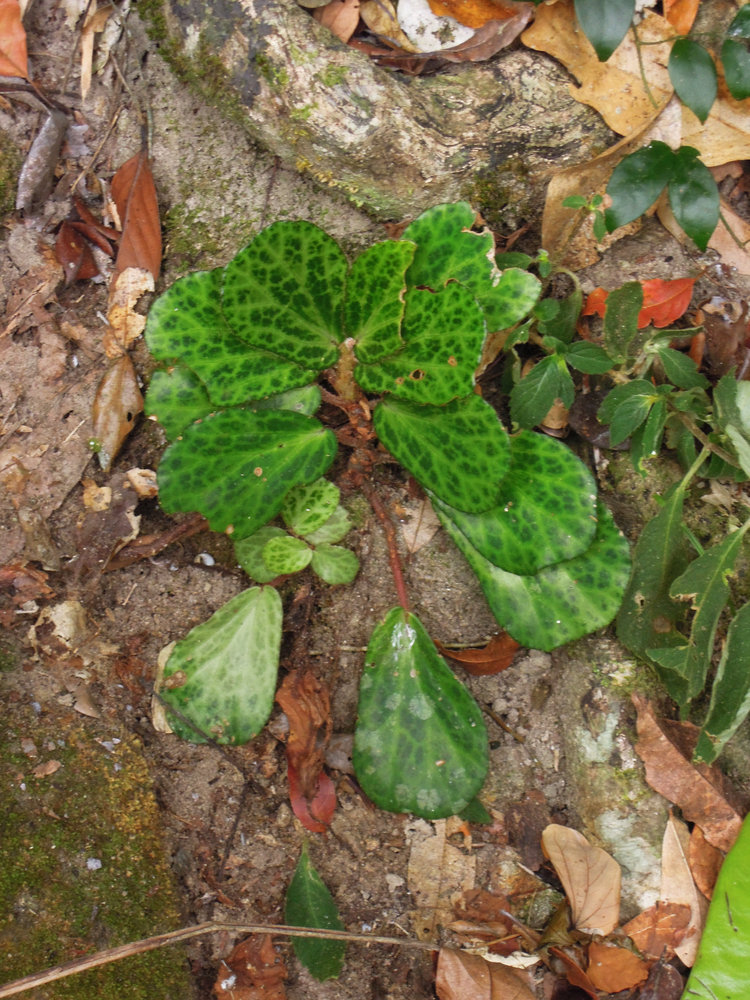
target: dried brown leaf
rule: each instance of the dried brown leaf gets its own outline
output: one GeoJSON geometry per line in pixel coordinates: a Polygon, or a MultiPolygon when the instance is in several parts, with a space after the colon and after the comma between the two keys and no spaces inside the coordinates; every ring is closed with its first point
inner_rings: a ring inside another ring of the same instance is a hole
{"type": "Polygon", "coordinates": [[[96,264],[90,247],[84,236],[72,222],[66,220],[61,225],[56,238],[55,249],[56,256],[63,269],[66,286],[77,280],[86,280],[98,274],[98,268],[96,264]]]}
{"type": "Polygon", "coordinates": [[[623,925],[622,931],[630,938],[641,953],[647,957],[658,958],[665,954],[671,958],[675,948],[683,939],[691,918],[691,907],[686,903],[679,903],[659,901],[623,925]]]}
{"type": "Polygon", "coordinates": [[[21,9],[18,0],[0,0],[0,75],[4,76],[28,78],[27,49],[26,33],[22,23],[21,9]]]}
{"type": "Polygon", "coordinates": [[[522,976],[504,965],[494,962],[488,962],[481,956],[448,948],[443,948],[439,951],[435,983],[435,990],[440,1000],[534,1000],[534,995],[522,976]]]}
{"type": "Polygon", "coordinates": [[[549,948],[550,953],[559,959],[565,967],[567,980],[571,985],[588,994],[594,1000],[598,1000],[598,995],[596,989],[586,973],[577,961],[560,948],[554,946],[549,948]]]}
{"type": "Polygon", "coordinates": [[[482,648],[472,648],[459,650],[446,648],[437,640],[436,645],[443,656],[448,657],[454,661],[461,664],[467,673],[476,676],[492,675],[501,672],[510,666],[520,645],[506,633],[502,632],[495,636],[482,648]]]}
{"type": "Polygon", "coordinates": [[[154,290],[154,279],[151,272],[142,268],[130,267],[116,276],[110,289],[108,314],[107,315],[109,326],[103,338],[103,345],[108,357],[117,357],[130,347],[143,331],[146,321],[146,316],[136,311],[136,307],[142,296],[154,290]]]}
{"type": "Polygon", "coordinates": [[[700,825],[709,844],[728,852],[738,835],[744,812],[736,801],[737,796],[729,781],[715,766],[709,767],[704,764],[694,764],[691,760],[698,734],[697,728],[687,723],[678,723],[657,719],[649,703],[636,693],[632,698],[637,710],[637,730],[639,738],[635,748],[645,765],[647,781],[651,787],[680,808],[686,820],[700,825]]]}
{"type": "Polygon", "coordinates": [[[285,1000],[286,996],[284,981],[287,977],[287,971],[280,954],[276,951],[271,936],[258,934],[250,936],[237,944],[227,958],[221,961],[216,982],[213,988],[213,993],[217,1000],[285,1000]]]}
{"type": "Polygon", "coordinates": [[[590,980],[597,989],[610,993],[617,993],[624,990],[632,990],[638,985],[646,981],[649,971],[649,964],[628,949],[602,942],[592,941],[588,950],[588,962],[587,973],[590,980]]]}
{"type": "Polygon", "coordinates": [[[410,852],[407,872],[408,888],[417,908],[409,913],[419,940],[434,940],[439,928],[450,924],[453,918],[453,901],[458,894],[474,888],[477,862],[476,857],[453,845],[449,840],[451,833],[460,831],[459,820],[436,820],[432,825],[420,820],[415,822],[410,832],[410,852]]]}
{"type": "Polygon", "coordinates": [[[113,286],[124,270],[131,268],[144,269],[150,273],[155,281],[158,277],[161,265],[162,245],[157,193],[147,153],[142,150],[117,170],[111,182],[111,192],[122,226],[119,249],[112,278],[113,286]]]}
{"type": "Polygon", "coordinates": [[[690,919],[683,938],[674,948],[675,953],[686,966],[690,966],[694,963],[707,912],[707,903],[704,897],[699,893],[692,876],[688,862],[689,834],[686,824],[670,815],[664,835],[662,853],[661,898],[668,901],[687,904],[690,908],[690,919]]]}
{"type": "Polygon", "coordinates": [[[572,829],[552,823],[542,833],[542,846],[560,878],[571,908],[573,923],[577,929],[587,933],[605,936],[613,931],[619,924],[621,873],[619,864],[603,850],[590,844],[583,835],[572,829]]]}
{"type": "Polygon", "coordinates": [[[344,43],[348,43],[358,25],[360,14],[360,0],[332,0],[324,6],[318,7],[314,10],[313,18],[326,27],[344,43]]]}
{"type": "Polygon", "coordinates": [[[133,428],[136,416],[143,410],[143,400],[133,365],[128,355],[123,355],[111,364],[98,386],[92,409],[93,435],[100,445],[98,455],[101,466],[105,471],[109,469],[123,442],[133,428]]]}
{"type": "Polygon", "coordinates": [[[688,850],[688,860],[693,878],[699,890],[707,899],[711,899],[718,874],[724,859],[724,853],[709,843],[706,839],[700,827],[696,825],[691,832],[688,850]]]}
{"type": "Polygon", "coordinates": [[[683,978],[675,967],[660,959],[655,963],[650,972],[648,978],[639,995],[639,1000],[681,1000],[685,983],[683,978]]]}

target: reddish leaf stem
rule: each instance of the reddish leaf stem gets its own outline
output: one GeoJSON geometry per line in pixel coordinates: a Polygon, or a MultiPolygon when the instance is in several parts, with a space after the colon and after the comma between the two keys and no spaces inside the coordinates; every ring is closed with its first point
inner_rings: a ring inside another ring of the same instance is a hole
{"type": "Polygon", "coordinates": [[[394,581],[399,603],[406,613],[410,611],[410,604],[405,582],[393,523],[385,508],[372,485],[363,483],[362,489],[382,527],[385,535],[388,550],[389,562],[394,581]]]}

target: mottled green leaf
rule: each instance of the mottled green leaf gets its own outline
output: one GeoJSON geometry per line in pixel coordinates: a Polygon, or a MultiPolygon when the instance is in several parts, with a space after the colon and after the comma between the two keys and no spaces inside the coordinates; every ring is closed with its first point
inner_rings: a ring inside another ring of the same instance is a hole
{"type": "Polygon", "coordinates": [[[337,346],[343,339],[342,314],[347,263],[343,253],[335,241],[318,227],[303,221],[280,221],[262,230],[248,246],[231,260],[224,272],[221,306],[228,323],[242,341],[318,372],[334,363],[338,355],[337,346]]]}
{"type": "MultiPolygon", "coordinates": [[[[288,889],[285,902],[285,920],[288,925],[331,930],[345,930],[336,905],[327,887],[310,861],[306,841],[303,845],[301,856],[288,889]]],[[[344,941],[332,939],[293,937],[292,943],[295,954],[304,967],[319,981],[338,977],[344,964],[346,946],[344,941]]]]}
{"type": "MultiPolygon", "coordinates": [[[[294,358],[271,353],[268,342],[252,346],[238,337],[239,329],[232,329],[221,309],[220,293],[224,272],[218,269],[208,272],[196,272],[180,279],[155,301],[149,313],[145,331],[145,338],[150,351],[156,358],[166,361],[177,359],[195,373],[204,384],[212,402],[219,406],[231,406],[272,395],[293,387],[303,386],[314,380],[318,371],[295,362],[294,358]]],[[[168,408],[159,418],[171,419],[168,408]]]]}
{"type": "Polygon", "coordinates": [[[674,156],[674,164],[668,186],[669,203],[677,222],[703,253],[706,249],[719,220],[720,202],[718,188],[711,172],[698,158],[698,150],[683,145],[674,156]]]}
{"type": "MultiPolygon", "coordinates": [[[[185,638],[177,643],[166,664],[161,697],[210,737],[220,743],[242,744],[253,738],[265,724],[272,710],[276,685],[281,637],[282,605],[277,591],[270,587],[254,587],[242,592],[218,609],[208,621],[192,629],[185,638]]],[[[171,713],[168,721],[178,736],[193,742],[206,742],[193,729],[171,713]]]]}
{"type": "Polygon", "coordinates": [[[213,530],[224,531],[230,529],[236,539],[248,536],[279,513],[285,494],[296,485],[312,482],[325,472],[333,460],[337,447],[335,436],[314,418],[286,410],[254,412],[237,408],[212,414],[199,423],[193,424],[164,453],[158,471],[160,502],[166,512],[198,511],[207,518],[213,530]]]}
{"type": "Polygon", "coordinates": [[[441,522],[476,574],[492,612],[499,624],[521,645],[540,650],[551,650],[607,625],[617,613],[628,579],[630,564],[627,542],[617,529],[608,510],[600,503],[598,507],[598,525],[594,540],[584,553],[568,561],[550,566],[533,575],[516,575],[496,567],[480,554],[449,518],[436,508],[441,522]]]}
{"type": "Polygon", "coordinates": [[[299,572],[308,566],[312,559],[313,551],[303,540],[284,533],[280,536],[276,536],[269,539],[262,550],[262,558],[274,577],[299,572]]]}
{"type": "Polygon", "coordinates": [[[278,574],[269,568],[263,557],[263,551],[267,542],[273,538],[286,537],[286,533],[281,527],[267,525],[243,539],[236,539],[234,545],[236,558],[239,564],[251,579],[259,583],[267,583],[274,579],[278,574]]]}
{"type": "Polygon", "coordinates": [[[338,585],[351,583],[356,576],[359,569],[359,561],[355,553],[346,548],[326,543],[321,543],[315,547],[312,558],[311,566],[314,572],[329,585],[338,585]]]}
{"type": "Polygon", "coordinates": [[[271,409],[284,409],[312,416],[319,408],[321,403],[321,393],[319,388],[315,383],[301,387],[290,389],[263,399],[253,401],[249,408],[254,410],[271,409]]]}
{"type": "Polygon", "coordinates": [[[496,505],[500,498],[499,482],[507,472],[510,451],[508,437],[494,410],[480,396],[472,395],[440,407],[415,404],[388,396],[378,404],[374,414],[374,427],[381,441],[401,464],[426,488],[432,491],[441,499],[460,510],[478,512],[496,505]]]}
{"type": "Polygon", "coordinates": [[[734,617],[729,627],[721,658],[713,684],[708,714],[701,731],[695,753],[697,759],[709,764],[713,762],[750,713],[750,604],[745,604],[734,617]]]}
{"type": "Polygon", "coordinates": [[[661,141],[654,140],[648,146],[624,157],[615,168],[606,190],[611,202],[604,215],[608,232],[634,221],[650,208],[659,196],[672,175],[674,167],[674,154],[670,147],[661,141]]]}
{"type": "Polygon", "coordinates": [[[620,288],[613,291],[608,295],[605,310],[603,336],[605,349],[614,360],[621,363],[627,360],[630,346],[637,334],[638,326],[638,315],[643,305],[643,287],[640,282],[628,282],[620,288]]]}
{"type": "Polygon", "coordinates": [[[351,523],[348,512],[342,506],[338,506],[323,525],[315,531],[307,533],[304,537],[310,544],[317,545],[324,543],[332,544],[341,540],[350,529],[351,523]]]}
{"type": "Polygon", "coordinates": [[[717,76],[715,64],[710,54],[699,44],[690,38],[678,38],[673,42],[668,63],[668,70],[671,82],[678,97],[697,116],[701,123],[705,123],[717,94],[717,76]]]}
{"type": "Polygon", "coordinates": [[[566,407],[571,407],[574,397],[574,385],[563,356],[558,354],[553,354],[543,359],[534,366],[523,379],[514,386],[510,394],[511,415],[514,422],[523,428],[530,429],[542,422],[552,406],[559,398],[566,407]]]}
{"type": "Polygon", "coordinates": [[[403,240],[377,243],[358,256],[352,265],[346,284],[345,327],[347,334],[356,340],[355,353],[360,361],[370,363],[397,351],[402,347],[401,331],[406,285],[405,273],[414,257],[415,245],[403,240]]]}
{"type": "Polygon", "coordinates": [[[403,399],[440,405],[473,392],[475,371],[478,365],[485,336],[484,318],[473,294],[463,285],[453,282],[436,292],[419,289],[410,290],[406,298],[406,308],[402,330],[404,349],[373,364],[358,364],[354,376],[365,392],[376,394],[390,392],[403,399]]]}
{"type": "Polygon", "coordinates": [[[168,439],[173,440],[192,422],[206,415],[215,408],[208,396],[205,386],[197,376],[185,366],[179,365],[168,370],[154,370],[145,399],[144,408],[147,416],[156,416],[161,424],[168,439]]]}
{"type": "Polygon", "coordinates": [[[625,36],[635,14],[635,0],[575,0],[575,12],[584,33],[592,45],[600,61],[608,60],[625,36]]]}
{"type": "Polygon", "coordinates": [[[482,556],[495,565],[511,573],[530,576],[546,566],[574,558],[586,550],[594,539],[597,522],[596,484],[589,470],[561,441],[531,432],[524,431],[510,438],[510,467],[501,484],[501,504],[481,514],[468,514],[454,509],[433,497],[433,503],[456,527],[482,556]]]}
{"type": "Polygon", "coordinates": [[[396,812],[411,812],[426,818],[446,817],[461,811],[471,802],[483,784],[488,765],[487,737],[480,708],[446,665],[416,615],[394,607],[374,630],[368,647],[360,691],[353,757],[356,776],[366,794],[381,808],[396,812]]]}
{"type": "Polygon", "coordinates": [[[286,495],[280,512],[288,527],[297,535],[307,535],[320,529],[329,519],[338,506],[340,493],[338,487],[330,481],[321,478],[310,484],[296,487],[286,495]]]}

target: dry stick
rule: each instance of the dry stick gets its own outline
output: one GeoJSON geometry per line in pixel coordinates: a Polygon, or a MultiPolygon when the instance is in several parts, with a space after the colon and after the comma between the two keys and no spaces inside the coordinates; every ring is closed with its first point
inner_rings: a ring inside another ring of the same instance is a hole
{"type": "Polygon", "coordinates": [[[379,521],[386,537],[390,565],[400,605],[407,613],[411,610],[401,564],[394,527],[392,521],[372,486],[368,484],[363,484],[362,489],[379,521]]]}
{"type": "Polygon", "coordinates": [[[165,933],[98,952],[21,978],[0,987],[0,1000],[118,960],[213,933],[220,932],[235,934],[272,934],[289,937],[321,938],[375,944],[397,945],[411,949],[433,951],[439,949],[437,944],[410,939],[322,929],[314,929],[291,926],[209,921],[197,925],[165,933]]]}

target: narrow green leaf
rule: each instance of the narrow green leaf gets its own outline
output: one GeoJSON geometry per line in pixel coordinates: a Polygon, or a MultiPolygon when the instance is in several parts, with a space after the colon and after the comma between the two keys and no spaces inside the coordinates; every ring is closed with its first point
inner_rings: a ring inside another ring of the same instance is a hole
{"type": "Polygon", "coordinates": [[[652,406],[646,420],[632,436],[630,449],[631,453],[631,460],[636,471],[643,474],[643,463],[645,459],[652,458],[658,454],[661,446],[667,414],[666,402],[662,399],[658,399],[652,406]]]}
{"type": "Polygon", "coordinates": [[[480,512],[496,505],[500,498],[499,482],[507,472],[510,455],[508,435],[491,406],[476,394],[454,401],[443,407],[420,405],[387,397],[378,404],[374,414],[374,427],[381,441],[401,464],[426,488],[459,510],[480,512]]]}
{"type": "Polygon", "coordinates": [[[313,556],[313,550],[301,539],[286,534],[270,538],[262,550],[262,557],[269,570],[273,573],[273,577],[299,572],[309,565],[313,556]]]}
{"type": "Polygon", "coordinates": [[[339,503],[340,492],[337,486],[323,477],[310,484],[298,486],[288,492],[284,499],[281,511],[281,515],[288,527],[297,535],[307,535],[320,529],[329,520],[339,503]]]}
{"type": "MultiPolygon", "coordinates": [[[[254,587],[242,592],[218,609],[208,621],[192,629],[185,638],[177,643],[166,664],[161,698],[219,743],[243,744],[253,738],[264,726],[272,710],[276,685],[281,637],[282,607],[278,593],[273,587],[254,587]]],[[[206,742],[193,729],[175,716],[170,715],[170,724],[179,737],[193,742],[206,742]]]]}
{"type": "Polygon", "coordinates": [[[498,268],[502,269],[511,267],[526,270],[530,267],[533,262],[533,258],[526,253],[510,251],[496,254],[495,261],[498,268]]]}
{"type": "Polygon", "coordinates": [[[430,819],[453,815],[468,806],[482,786],[488,768],[488,748],[486,731],[479,706],[446,665],[417,617],[401,608],[393,608],[373,632],[368,647],[360,691],[353,757],[356,776],[366,794],[381,808],[396,812],[411,812],[430,819]]]}
{"type": "Polygon", "coordinates": [[[366,392],[374,394],[389,392],[400,398],[422,403],[442,405],[454,399],[471,394],[475,384],[474,373],[478,365],[485,337],[485,325],[482,312],[472,292],[463,285],[453,282],[435,292],[414,288],[407,293],[402,334],[404,349],[373,364],[357,365],[354,378],[366,392]]]}
{"type": "Polygon", "coordinates": [[[498,506],[480,514],[467,514],[454,509],[432,497],[433,505],[456,526],[479,553],[493,564],[509,572],[521,575],[532,575],[547,566],[574,558],[587,550],[595,536],[597,521],[596,484],[589,470],[561,441],[539,434],[524,431],[510,438],[511,456],[509,469],[501,484],[502,501],[498,506]]]}
{"type": "Polygon", "coordinates": [[[263,557],[263,551],[267,542],[273,538],[287,537],[286,533],[281,527],[266,525],[244,539],[236,539],[234,545],[236,558],[239,564],[251,579],[259,583],[268,583],[279,574],[269,569],[263,557]]]}
{"type": "Polygon", "coordinates": [[[361,362],[373,362],[397,351],[403,346],[400,329],[404,310],[404,297],[406,289],[406,272],[414,256],[415,244],[405,241],[388,241],[375,244],[357,257],[353,263],[347,280],[344,319],[346,333],[356,340],[355,353],[361,362]]]}
{"type": "Polygon", "coordinates": [[[574,397],[574,387],[572,379],[562,356],[555,354],[545,358],[535,365],[527,375],[513,387],[510,397],[511,415],[514,422],[523,428],[530,429],[540,423],[558,398],[568,407],[572,404],[574,397]]]}
{"type": "Polygon", "coordinates": [[[678,38],[673,44],[669,55],[668,70],[671,82],[679,98],[699,119],[704,124],[717,95],[717,76],[715,64],[711,56],[701,45],[689,38],[678,38]]]}
{"type": "Polygon", "coordinates": [[[608,60],[625,36],[635,14],[635,0],[575,0],[575,11],[581,28],[592,45],[600,61],[608,60]]]}
{"type": "Polygon", "coordinates": [[[319,528],[314,531],[305,534],[305,540],[314,546],[324,543],[332,544],[341,540],[350,530],[351,524],[349,514],[340,504],[333,512],[327,521],[319,528]]]}
{"type": "Polygon", "coordinates": [[[209,398],[203,383],[190,369],[181,364],[166,371],[157,369],[153,374],[145,399],[144,408],[147,416],[156,416],[164,430],[169,441],[174,440],[189,424],[211,412],[215,407],[209,398]]]}
{"type": "Polygon", "coordinates": [[[602,374],[610,370],[613,366],[614,362],[603,348],[599,345],[584,341],[577,341],[569,346],[564,355],[566,362],[572,367],[579,371],[590,374],[602,374]]]}
{"type": "Polygon", "coordinates": [[[618,363],[624,363],[628,358],[628,352],[638,330],[638,315],[643,305],[643,288],[640,282],[628,282],[608,295],[605,310],[603,335],[606,352],[618,363]]]}
{"type": "MultiPolygon", "coordinates": [[[[287,892],[285,904],[285,920],[288,925],[331,930],[345,930],[338,910],[329,890],[310,861],[307,846],[304,842],[300,859],[287,892]]],[[[304,967],[320,982],[340,976],[344,963],[346,947],[345,942],[326,938],[306,938],[294,937],[292,943],[295,954],[304,967]]]]}
{"type": "Polygon", "coordinates": [[[436,511],[443,525],[476,574],[492,612],[498,622],[520,645],[548,651],[607,625],[617,613],[627,582],[630,565],[627,541],[617,529],[607,508],[599,504],[596,537],[584,553],[568,561],[555,564],[529,576],[511,574],[495,566],[482,556],[448,517],[436,506],[436,511]]]}
{"type": "Polygon", "coordinates": [[[645,147],[623,158],[615,168],[606,190],[612,203],[605,211],[604,216],[608,232],[633,221],[641,216],[657,199],[673,174],[675,155],[669,146],[662,142],[655,140],[645,147]]]}
{"type": "Polygon", "coordinates": [[[286,410],[257,412],[235,409],[211,414],[200,422],[190,425],[163,455],[158,471],[160,501],[165,512],[198,511],[207,518],[213,530],[225,531],[231,528],[235,538],[247,537],[279,513],[285,494],[296,485],[314,481],[326,471],[335,457],[337,446],[335,436],[314,418],[286,410]]]}
{"type": "Polygon", "coordinates": [[[312,557],[311,566],[314,572],[330,585],[338,585],[351,583],[356,576],[359,569],[359,561],[355,553],[345,547],[322,543],[315,548],[312,557]]]}
{"type": "Polygon", "coordinates": [[[714,391],[714,402],[716,422],[717,427],[725,433],[745,474],[750,478],[750,383],[743,381],[738,382],[731,374],[721,378],[714,391]]]}
{"type": "Polygon", "coordinates": [[[687,354],[664,345],[658,347],[658,354],[666,375],[672,384],[682,389],[704,388],[709,386],[708,379],[699,372],[696,363],[687,354]]]}
{"type": "Polygon", "coordinates": [[[345,256],[336,242],[318,227],[303,221],[280,221],[262,230],[248,246],[233,258],[224,270],[221,307],[228,324],[240,339],[259,349],[264,349],[316,373],[333,364],[337,356],[337,345],[343,340],[342,319],[344,288],[348,266],[345,256]]]}
{"type": "Polygon", "coordinates": [[[750,604],[746,604],[739,611],[730,624],[721,658],[713,684],[707,718],[702,728],[695,753],[696,759],[709,764],[717,758],[721,751],[750,713],[750,604]]]}
{"type": "Polygon", "coordinates": [[[701,251],[705,251],[719,220],[720,204],[718,188],[711,172],[698,158],[699,154],[693,147],[682,146],[674,156],[672,173],[668,185],[669,202],[678,224],[695,243],[701,251]]]}
{"type": "Polygon", "coordinates": [[[750,96],[750,52],[745,41],[735,38],[727,38],[722,45],[721,57],[726,83],[732,97],[739,101],[744,100],[750,96]]]}

